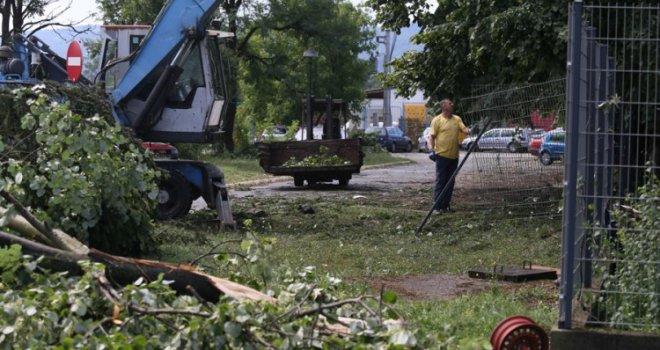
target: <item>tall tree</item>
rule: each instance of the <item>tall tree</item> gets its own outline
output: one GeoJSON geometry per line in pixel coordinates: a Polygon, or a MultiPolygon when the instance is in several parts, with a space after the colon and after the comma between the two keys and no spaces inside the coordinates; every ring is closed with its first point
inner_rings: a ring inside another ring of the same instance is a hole
{"type": "Polygon", "coordinates": [[[541,0],[533,1],[511,0],[439,0],[437,8],[431,9],[425,0],[369,0],[368,5],[375,11],[377,20],[384,28],[397,31],[413,22],[417,23],[422,31],[412,38],[415,43],[424,45],[422,52],[409,52],[393,62],[393,73],[383,77],[385,85],[396,87],[403,95],[413,95],[417,89],[423,90],[428,97],[441,98],[446,95],[464,95],[469,93],[472,85],[483,83],[539,82],[564,73],[566,50],[568,0],[541,0]]]}
{"type": "Polygon", "coordinates": [[[367,30],[368,19],[366,15],[347,1],[315,0],[281,0],[271,1],[268,9],[269,15],[261,30],[256,30],[248,56],[253,59],[245,61],[240,71],[242,86],[245,91],[239,114],[242,118],[257,124],[264,123],[288,123],[299,118],[302,113],[302,102],[307,90],[308,74],[308,65],[312,64],[313,94],[320,97],[331,96],[355,103],[360,102],[364,97],[364,87],[370,72],[371,65],[369,61],[358,58],[359,53],[371,51],[373,34],[367,30]],[[311,62],[304,59],[303,52],[309,48],[317,50],[320,55],[311,62]]]}

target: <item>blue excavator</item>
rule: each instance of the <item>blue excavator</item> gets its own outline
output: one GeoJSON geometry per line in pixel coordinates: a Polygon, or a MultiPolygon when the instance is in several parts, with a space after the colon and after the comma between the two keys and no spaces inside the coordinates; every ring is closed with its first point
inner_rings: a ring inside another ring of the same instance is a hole
{"type": "MultiPolygon", "coordinates": [[[[226,85],[228,68],[223,56],[223,41],[231,37],[232,33],[210,30],[208,26],[222,1],[214,0],[168,0],[152,26],[132,25],[106,25],[102,27],[105,38],[101,52],[101,70],[94,79],[80,78],[78,84],[100,84],[105,87],[115,120],[123,126],[131,128],[137,137],[146,142],[212,143],[218,141],[228,124],[227,107],[228,99],[226,85]]],[[[201,196],[209,207],[216,209],[223,226],[234,226],[224,175],[220,169],[205,162],[175,159],[157,159],[156,164],[166,174],[160,182],[158,201],[158,216],[162,219],[181,217],[189,212],[193,201],[201,196]]],[[[58,56],[36,37],[27,38],[16,35],[11,46],[0,46],[0,87],[21,84],[33,84],[44,79],[62,82],[67,81],[66,60],[58,56]]]]}

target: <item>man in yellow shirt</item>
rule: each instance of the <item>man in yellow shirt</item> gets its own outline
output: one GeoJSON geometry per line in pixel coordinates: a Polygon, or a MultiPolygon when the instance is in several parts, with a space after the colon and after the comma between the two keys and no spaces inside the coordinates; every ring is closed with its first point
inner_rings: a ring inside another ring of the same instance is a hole
{"type": "Polygon", "coordinates": [[[462,133],[469,134],[470,129],[465,126],[462,120],[459,116],[453,114],[453,102],[449,99],[445,99],[440,102],[441,110],[441,114],[435,117],[431,122],[429,138],[428,142],[435,160],[436,170],[436,179],[434,191],[435,212],[451,212],[450,203],[454,185],[454,181],[448,182],[458,166],[459,150],[459,135],[462,133]],[[449,182],[448,189],[440,199],[439,196],[443,189],[449,182]]]}

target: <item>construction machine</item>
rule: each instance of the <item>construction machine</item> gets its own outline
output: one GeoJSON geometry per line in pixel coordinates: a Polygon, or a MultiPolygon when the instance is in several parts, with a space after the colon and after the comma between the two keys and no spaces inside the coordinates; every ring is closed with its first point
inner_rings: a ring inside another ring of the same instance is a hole
{"type": "MultiPolygon", "coordinates": [[[[132,25],[106,25],[102,27],[105,38],[101,52],[101,70],[94,80],[106,87],[114,119],[123,126],[131,128],[137,137],[146,142],[212,143],[219,139],[228,123],[227,114],[226,63],[223,58],[222,42],[233,34],[207,28],[222,1],[214,0],[168,0],[152,26],[132,25]]],[[[234,226],[224,175],[220,169],[205,162],[176,159],[157,159],[156,164],[165,174],[159,186],[159,219],[177,218],[188,213],[194,200],[202,196],[209,208],[215,208],[223,225],[234,226]]],[[[17,34],[12,46],[0,46],[0,87],[18,84],[32,84],[44,79],[63,82],[67,80],[67,61],[58,56],[36,37],[25,38],[17,34]]],[[[79,84],[91,84],[93,79],[79,78],[79,84]]]]}

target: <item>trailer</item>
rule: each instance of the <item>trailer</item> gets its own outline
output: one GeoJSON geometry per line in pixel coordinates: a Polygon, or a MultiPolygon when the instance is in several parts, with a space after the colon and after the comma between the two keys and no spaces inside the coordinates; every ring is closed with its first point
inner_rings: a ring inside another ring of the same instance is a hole
{"type": "Polygon", "coordinates": [[[337,179],[340,186],[346,186],[353,175],[359,173],[363,162],[364,154],[361,149],[361,143],[359,139],[333,139],[329,140],[287,141],[264,143],[259,143],[258,148],[261,166],[265,172],[277,176],[292,176],[296,187],[304,186],[305,180],[309,186],[323,182],[332,182],[337,179]],[[329,165],[320,164],[317,166],[290,166],[286,164],[294,159],[300,161],[321,154],[322,147],[326,147],[328,152],[344,160],[343,164],[329,165]]]}

